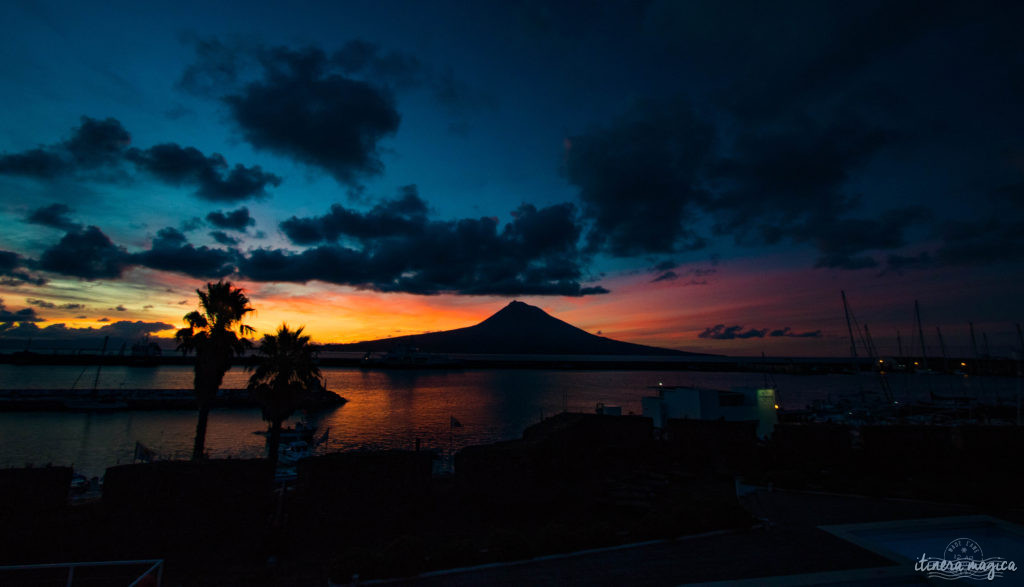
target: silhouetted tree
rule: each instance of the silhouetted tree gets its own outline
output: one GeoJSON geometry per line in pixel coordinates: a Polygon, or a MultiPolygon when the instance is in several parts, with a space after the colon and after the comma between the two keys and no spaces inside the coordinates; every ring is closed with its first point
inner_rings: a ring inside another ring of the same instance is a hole
{"type": "Polygon", "coordinates": [[[286,324],[282,324],[274,335],[264,335],[257,350],[257,360],[247,386],[261,404],[263,419],[270,423],[268,455],[272,463],[277,463],[282,424],[293,412],[302,396],[322,386],[322,379],[320,371],[316,364],[316,350],[310,343],[310,337],[303,334],[304,326],[292,332],[286,324]]]}
{"type": "Polygon", "coordinates": [[[188,326],[179,330],[175,337],[179,349],[185,353],[196,351],[194,385],[198,407],[198,418],[192,460],[203,459],[210,404],[215,397],[233,357],[239,355],[252,346],[245,336],[256,332],[253,328],[241,323],[247,313],[254,311],[243,289],[234,287],[230,282],[221,281],[217,283],[207,283],[206,291],[196,290],[200,300],[198,311],[193,311],[185,315],[184,319],[188,326]]]}

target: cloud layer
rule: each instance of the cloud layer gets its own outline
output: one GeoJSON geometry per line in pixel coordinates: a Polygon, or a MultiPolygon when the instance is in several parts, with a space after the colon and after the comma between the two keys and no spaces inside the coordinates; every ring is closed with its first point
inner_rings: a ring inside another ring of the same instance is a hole
{"type": "Polygon", "coordinates": [[[747,329],[739,325],[727,326],[723,324],[718,324],[714,326],[705,328],[702,332],[698,334],[698,338],[718,340],[728,340],[773,337],[808,338],[817,338],[823,336],[820,330],[800,332],[795,332],[789,327],[778,329],[770,329],[766,328],[760,329],[753,328],[747,329]]]}
{"type": "MultiPolygon", "coordinates": [[[[51,180],[63,177],[95,181],[121,181],[130,168],[173,186],[194,188],[196,196],[209,201],[232,202],[267,196],[267,186],[279,186],[281,178],[256,166],[249,167],[239,164],[231,168],[220,154],[206,156],[194,147],[183,147],[175,143],[164,143],[145,149],[129,148],[131,137],[118,120],[111,118],[98,120],[83,115],[81,125],[73,129],[70,138],[55,144],[18,153],[0,155],[0,174],[27,176],[42,180],[51,180]]],[[[36,210],[40,217],[30,217],[30,221],[55,227],[53,213],[61,214],[61,210],[51,210],[49,218],[43,210],[36,210]]]]}
{"type": "MultiPolygon", "coordinates": [[[[219,230],[212,234],[225,248],[192,245],[182,231],[169,226],[158,231],[147,250],[133,252],[116,244],[97,226],[80,227],[68,219],[69,231],[56,243],[44,251],[36,265],[46,271],[88,280],[120,278],[128,268],[137,266],[207,279],[235,276],[258,281],[303,283],[318,281],[386,292],[402,292],[427,295],[450,293],[466,295],[554,295],[577,296],[606,293],[605,287],[585,285],[587,258],[578,248],[581,228],[575,207],[567,203],[539,209],[526,203],[513,212],[513,219],[503,226],[494,218],[466,218],[450,221],[430,220],[427,203],[420,198],[415,186],[405,186],[397,198],[383,200],[366,213],[335,205],[323,216],[287,219],[281,223],[282,232],[303,249],[261,248],[245,252],[235,247],[238,240],[219,230]]],[[[229,213],[215,212],[207,217],[212,223],[242,230],[252,222],[244,208],[229,213]]],[[[6,263],[10,274],[21,260],[11,253],[6,263]]]]}

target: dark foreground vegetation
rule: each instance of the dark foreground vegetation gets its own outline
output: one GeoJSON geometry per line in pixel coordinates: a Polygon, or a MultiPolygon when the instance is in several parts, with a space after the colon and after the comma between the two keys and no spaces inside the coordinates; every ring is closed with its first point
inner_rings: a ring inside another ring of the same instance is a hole
{"type": "Polygon", "coordinates": [[[1013,467],[1024,441],[1024,430],[1014,427],[957,427],[893,426],[853,429],[835,425],[781,424],[772,443],[757,443],[754,423],[671,419],[662,433],[654,434],[649,418],[562,414],[527,429],[520,440],[466,448],[457,455],[454,476],[432,476],[433,455],[428,452],[396,451],[336,453],[300,461],[297,480],[284,492],[274,489],[272,464],[265,460],[167,462],[113,467],[107,471],[102,500],[68,506],[68,468],[0,470],[0,564],[121,559],[166,559],[166,585],[311,584],[414,575],[425,571],[512,560],[716,530],[749,528],[755,522],[736,499],[734,478],[785,487],[969,503],[995,514],[1020,505],[1021,483],[1013,467]]]}

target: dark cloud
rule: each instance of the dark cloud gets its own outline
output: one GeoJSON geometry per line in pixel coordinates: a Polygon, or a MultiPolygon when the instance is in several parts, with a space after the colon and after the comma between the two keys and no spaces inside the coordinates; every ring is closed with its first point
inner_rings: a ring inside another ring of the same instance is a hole
{"type": "Polygon", "coordinates": [[[415,186],[410,185],[403,188],[401,197],[382,201],[365,214],[345,208],[338,204],[334,204],[326,215],[317,217],[303,218],[292,217],[282,222],[280,228],[291,241],[297,244],[307,245],[322,242],[336,242],[340,237],[345,236],[357,239],[374,239],[391,236],[402,235],[408,236],[422,232],[427,222],[427,205],[419,196],[415,186]]]}
{"type": "Polygon", "coordinates": [[[933,250],[920,252],[916,255],[893,254],[888,256],[883,273],[903,274],[908,271],[946,267],[983,266],[1005,263],[1024,263],[1024,214],[1011,206],[1003,206],[999,212],[982,219],[945,221],[936,225],[933,236],[940,243],[933,250]]]}
{"type": "Polygon", "coordinates": [[[773,330],[769,334],[770,337],[783,337],[806,338],[820,338],[822,335],[821,330],[798,332],[793,332],[790,327],[784,327],[786,328],[773,330]]]}
{"type": "Polygon", "coordinates": [[[652,267],[651,270],[655,272],[665,272],[677,268],[680,264],[676,262],[671,260],[663,260],[652,267]]]}
{"type": "Polygon", "coordinates": [[[313,47],[301,50],[278,47],[264,51],[260,59],[263,72],[262,79],[250,83],[223,98],[245,139],[252,145],[324,170],[341,183],[354,184],[362,177],[376,175],[384,170],[377,147],[379,141],[397,132],[400,119],[390,92],[382,88],[332,72],[330,60],[322,50],[313,47]]]}
{"type": "Polygon", "coordinates": [[[773,243],[786,237],[799,236],[797,229],[823,220],[838,218],[852,209],[856,200],[843,191],[852,171],[862,165],[892,139],[887,132],[852,116],[822,123],[801,117],[783,121],[769,127],[757,127],[742,133],[737,139],[731,155],[716,162],[710,171],[721,187],[708,205],[716,220],[716,233],[733,235],[737,240],[773,243]]]}
{"type": "Polygon", "coordinates": [[[723,324],[719,324],[712,327],[708,327],[697,336],[700,338],[722,340],[757,338],[762,338],[768,333],[768,329],[751,329],[744,331],[742,326],[736,325],[727,327],[723,324]]]}
{"type": "Polygon", "coordinates": [[[73,130],[70,138],[54,145],[29,150],[21,153],[0,155],[0,173],[35,177],[41,179],[50,179],[80,170],[92,170],[105,167],[115,167],[119,165],[122,152],[130,143],[130,136],[117,119],[110,118],[99,120],[83,116],[81,125],[73,130]]]}
{"type": "Polygon", "coordinates": [[[566,140],[565,171],[568,181],[579,189],[583,216],[594,223],[587,235],[588,248],[618,256],[697,250],[707,243],[689,228],[696,210],[709,197],[701,187],[699,174],[711,151],[714,140],[714,130],[708,123],[698,118],[686,104],[678,102],[665,105],[642,105],[609,126],[566,140]]]}
{"type": "Polygon", "coordinates": [[[89,327],[85,328],[79,328],[69,327],[62,323],[53,324],[40,328],[35,324],[23,322],[18,325],[5,328],[0,324],[0,338],[9,339],[26,339],[54,341],[76,341],[93,340],[98,341],[108,336],[115,342],[125,341],[131,342],[152,334],[173,329],[173,325],[161,322],[127,321],[117,321],[98,328],[89,327]]]}
{"type": "Polygon", "coordinates": [[[227,246],[236,246],[241,242],[236,238],[229,235],[223,231],[211,231],[210,236],[219,244],[227,246]]]}
{"type": "MultiPolygon", "coordinates": [[[[884,209],[868,217],[857,217],[862,199],[851,193],[849,185],[854,175],[900,137],[898,133],[866,119],[851,109],[836,107],[825,116],[789,116],[741,128],[732,134],[722,129],[722,117],[697,118],[682,100],[666,105],[644,105],[608,126],[567,140],[565,166],[567,179],[578,188],[585,218],[592,221],[587,236],[588,250],[624,257],[691,251],[705,246],[709,236],[727,236],[740,245],[757,246],[784,242],[812,244],[819,252],[818,267],[858,269],[879,265],[867,252],[896,250],[906,245],[907,229],[924,223],[930,217],[925,208],[913,205],[884,209]],[[722,134],[730,134],[729,142],[719,140],[722,134]],[[710,221],[710,235],[703,227],[710,221]]],[[[674,263],[666,261],[658,266],[659,280],[670,280],[674,263]]]]}
{"type": "Polygon", "coordinates": [[[730,83],[726,84],[718,98],[746,122],[769,120],[788,110],[804,110],[828,98],[841,88],[850,89],[870,67],[894,56],[953,18],[968,20],[969,10],[950,10],[951,2],[932,2],[926,11],[911,3],[870,2],[835,5],[805,2],[776,6],[768,10],[754,2],[743,0],[703,6],[662,8],[659,25],[666,35],[673,28],[673,40],[692,51],[694,41],[710,56],[702,61],[704,66],[735,72],[730,83]]]}
{"type": "Polygon", "coordinates": [[[705,330],[698,334],[699,338],[718,340],[727,340],[772,337],[816,338],[821,336],[821,330],[800,332],[793,332],[789,326],[779,329],[750,329],[744,330],[743,326],[736,325],[727,327],[723,324],[719,324],[712,327],[705,328],[705,330]]]}
{"type": "Polygon", "coordinates": [[[175,272],[203,279],[224,277],[234,272],[238,256],[235,251],[210,248],[205,246],[197,247],[187,242],[185,235],[171,226],[159,231],[153,241],[150,249],[130,256],[131,263],[154,269],[175,272]]]}
{"type": "Polygon", "coordinates": [[[705,285],[708,283],[706,277],[717,273],[717,269],[713,267],[702,268],[698,267],[693,267],[678,271],[673,270],[678,267],[674,262],[668,261],[663,261],[652,268],[658,275],[650,281],[654,283],[666,281],[674,281],[688,277],[692,278],[685,285],[705,285]]]}
{"type": "Polygon", "coordinates": [[[47,309],[53,309],[57,307],[57,304],[45,300],[33,298],[27,298],[26,303],[42,308],[47,309]]]}
{"type": "Polygon", "coordinates": [[[70,231],[55,245],[45,250],[39,259],[39,267],[44,270],[91,280],[101,278],[119,278],[129,263],[129,256],[123,247],[117,246],[96,226],[89,226],[82,230],[70,231]]]}
{"type": "Polygon", "coordinates": [[[934,254],[936,261],[943,265],[955,266],[976,265],[987,265],[1002,262],[1024,262],[1024,216],[1018,211],[1007,211],[1001,216],[995,216],[981,220],[957,220],[947,222],[940,226],[938,232],[942,242],[934,254]]]}
{"type": "Polygon", "coordinates": [[[178,83],[179,88],[192,93],[205,96],[223,95],[234,92],[254,75],[262,74],[267,67],[278,66],[281,53],[299,54],[306,63],[314,63],[326,74],[337,74],[396,91],[424,89],[439,103],[454,111],[461,111],[493,105],[494,99],[482,94],[456,78],[451,68],[436,69],[425,63],[414,54],[385,49],[378,45],[361,39],[348,40],[338,50],[331,52],[314,47],[299,50],[286,47],[266,47],[233,41],[227,43],[215,38],[203,39],[188,39],[195,47],[196,59],[183,73],[178,83]]]}
{"type": "MultiPolygon", "coordinates": [[[[315,280],[380,291],[423,294],[454,293],[468,295],[554,295],[577,296],[607,293],[605,287],[581,285],[587,278],[583,269],[589,260],[578,248],[582,230],[575,207],[568,203],[539,208],[525,203],[512,213],[512,220],[502,226],[496,218],[468,218],[451,221],[428,220],[428,206],[418,195],[414,186],[405,186],[397,198],[382,201],[365,213],[335,205],[325,217],[291,218],[281,225],[290,238],[299,244],[326,243],[304,250],[258,249],[246,255],[231,247],[223,249],[191,245],[183,232],[170,226],[159,230],[148,250],[131,253],[116,245],[96,226],[67,232],[61,240],[43,253],[38,266],[45,270],[88,279],[119,277],[128,267],[137,266],[180,273],[202,279],[219,278],[234,274],[257,281],[305,282],[315,280]],[[307,227],[308,237],[300,228],[307,227]]],[[[223,231],[213,231],[214,238],[230,245],[235,240],[223,231]]]]}
{"type": "Polygon", "coordinates": [[[122,305],[119,305],[113,308],[109,308],[109,310],[114,311],[123,312],[128,311],[126,307],[122,305]]]}
{"type": "Polygon", "coordinates": [[[865,255],[851,255],[838,253],[821,256],[815,263],[815,267],[851,270],[856,270],[876,267],[880,264],[875,258],[865,255]]]}
{"type": "Polygon", "coordinates": [[[463,113],[494,105],[494,100],[460,81],[449,68],[432,69],[413,54],[385,49],[361,39],[349,40],[333,53],[318,47],[262,46],[209,39],[195,39],[196,61],[186,68],[178,84],[181,89],[200,95],[218,97],[225,102],[244,139],[258,149],[263,149],[327,172],[345,186],[359,186],[362,179],[380,174],[383,170],[378,145],[382,140],[395,134],[401,121],[393,96],[397,92],[423,90],[452,113],[463,113]]]}
{"type": "Polygon", "coordinates": [[[44,270],[91,280],[101,278],[118,278],[130,266],[141,266],[153,269],[176,272],[199,278],[219,278],[234,272],[237,254],[234,250],[213,249],[205,246],[197,247],[189,243],[182,232],[172,227],[164,228],[157,233],[149,250],[131,254],[122,247],[114,245],[108,236],[95,226],[90,226],[83,230],[68,232],[57,244],[44,251],[38,266],[44,270]]]}
{"type": "Polygon", "coordinates": [[[61,229],[65,231],[71,231],[80,229],[82,225],[71,220],[69,216],[72,210],[67,205],[60,203],[56,203],[48,206],[44,206],[37,209],[30,213],[25,222],[61,229]]]}
{"type": "Polygon", "coordinates": [[[115,166],[120,163],[122,154],[131,142],[131,137],[118,120],[110,118],[101,121],[87,117],[82,117],[82,124],[75,130],[72,137],[63,144],[78,166],[92,168],[115,166]]]}
{"type": "Polygon", "coordinates": [[[70,231],[56,244],[44,251],[38,263],[39,269],[90,280],[102,278],[118,278],[131,266],[140,266],[152,269],[176,272],[202,279],[222,277],[234,273],[239,253],[232,249],[225,250],[189,244],[183,232],[171,227],[160,230],[154,238],[150,249],[132,254],[123,247],[115,245],[98,227],[90,226],[82,230],[70,231]]]}
{"type": "Polygon", "coordinates": [[[232,169],[220,154],[206,156],[193,147],[184,147],[171,143],[165,143],[144,150],[132,149],[125,156],[140,168],[166,183],[176,186],[188,185],[196,187],[196,195],[206,200],[230,202],[267,196],[266,187],[280,185],[281,179],[274,174],[265,172],[258,166],[247,167],[237,163],[232,169]]]}
{"type": "Polygon", "coordinates": [[[10,251],[0,250],[0,285],[15,286],[26,284],[35,285],[42,285],[46,283],[46,280],[40,277],[31,275],[24,267],[31,262],[17,253],[10,251]]]}
{"type": "Polygon", "coordinates": [[[55,153],[37,148],[22,153],[6,154],[0,155],[0,174],[19,175],[47,179],[63,175],[69,172],[72,167],[70,163],[55,153]]]}
{"type": "Polygon", "coordinates": [[[582,287],[584,259],[577,247],[581,232],[575,209],[570,203],[540,208],[524,204],[513,213],[513,220],[501,228],[495,218],[431,221],[426,219],[426,205],[409,186],[400,198],[385,201],[364,214],[335,205],[327,216],[286,221],[282,227],[293,241],[311,243],[349,238],[358,249],[333,243],[310,248],[298,253],[260,248],[241,262],[240,273],[247,278],[262,281],[324,281],[380,291],[424,294],[453,293],[469,295],[556,295],[579,296],[608,292],[602,286],[582,287]]]}
{"type": "Polygon", "coordinates": [[[901,275],[907,271],[932,268],[938,264],[929,252],[922,252],[917,255],[908,255],[892,254],[887,257],[884,273],[892,272],[901,275]]]}
{"type": "Polygon", "coordinates": [[[246,207],[243,207],[229,212],[215,211],[211,212],[206,216],[206,220],[215,227],[227,230],[233,230],[241,232],[245,232],[249,226],[255,225],[255,221],[250,215],[250,210],[246,207]]]}
{"type": "MultiPolygon", "coordinates": [[[[278,176],[264,171],[258,166],[249,167],[239,164],[231,168],[220,154],[206,156],[193,147],[183,147],[173,143],[160,144],[146,149],[128,148],[131,138],[120,122],[112,118],[101,120],[83,117],[81,125],[73,130],[71,138],[56,144],[19,153],[0,155],[0,173],[30,176],[42,179],[53,179],[59,176],[72,176],[104,180],[125,178],[123,167],[126,162],[170,185],[195,187],[197,196],[207,200],[229,202],[266,196],[266,186],[277,186],[282,182],[278,176]]],[[[59,226],[68,230],[72,226],[59,226]]]]}
{"type": "Polygon", "coordinates": [[[182,232],[190,232],[198,229],[203,226],[203,220],[198,217],[192,217],[192,218],[182,221],[180,225],[182,232]]]}
{"type": "Polygon", "coordinates": [[[0,325],[9,328],[16,323],[22,323],[37,322],[43,319],[38,316],[33,308],[25,308],[21,310],[11,311],[6,308],[2,298],[0,298],[0,325]]]}

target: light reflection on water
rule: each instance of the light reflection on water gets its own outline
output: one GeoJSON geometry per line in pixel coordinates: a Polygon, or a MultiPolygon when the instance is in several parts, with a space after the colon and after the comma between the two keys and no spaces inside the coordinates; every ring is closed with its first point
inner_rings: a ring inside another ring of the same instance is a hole
{"type": "MultiPolygon", "coordinates": [[[[698,385],[717,388],[764,384],[763,375],[751,373],[715,373],[668,371],[487,370],[447,371],[363,371],[356,369],[326,368],[327,386],[350,400],[345,406],[312,417],[322,427],[330,426],[329,451],[376,448],[413,448],[419,438],[422,448],[447,453],[466,445],[518,438],[525,427],[563,409],[592,412],[598,402],[622,406],[623,413],[641,413],[641,397],[655,394],[654,385],[698,385]],[[449,425],[453,417],[463,425],[455,429],[449,425]]],[[[0,467],[50,463],[73,466],[87,476],[100,475],[107,466],[131,461],[136,440],[167,457],[189,457],[196,423],[194,411],[162,411],[158,412],[76,413],[0,413],[0,467]]],[[[213,457],[256,457],[264,451],[264,437],[253,433],[266,427],[257,410],[213,410],[207,437],[207,449],[213,457]]],[[[800,407],[811,400],[860,394],[862,388],[869,393],[878,389],[877,375],[774,376],[782,407],[800,407]]],[[[924,398],[930,392],[1011,396],[1016,389],[1015,379],[896,375],[889,379],[898,399],[924,398]]],[[[0,365],[0,389],[69,389],[77,378],[76,388],[91,388],[96,367],[0,365]]],[[[98,388],[190,388],[193,370],[185,365],[156,367],[104,367],[98,388]]],[[[248,373],[236,367],[225,376],[224,388],[244,387],[248,373]]]]}

